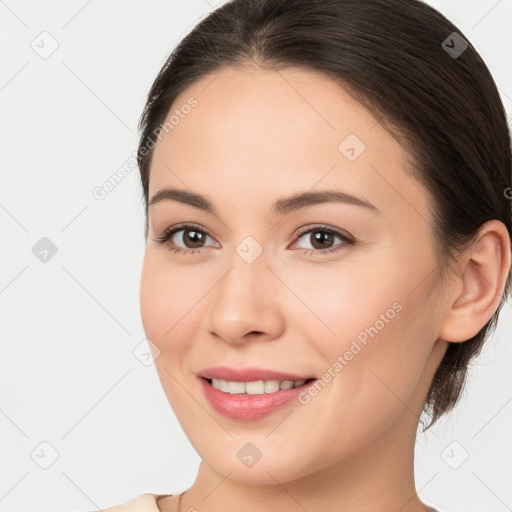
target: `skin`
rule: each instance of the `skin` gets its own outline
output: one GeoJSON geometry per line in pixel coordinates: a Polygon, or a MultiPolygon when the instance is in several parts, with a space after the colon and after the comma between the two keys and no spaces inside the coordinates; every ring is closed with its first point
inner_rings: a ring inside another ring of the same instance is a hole
{"type": "MultiPolygon", "coordinates": [[[[171,111],[195,97],[199,104],[157,143],[151,166],[149,198],[162,188],[170,186],[206,195],[218,210],[217,216],[175,201],[163,201],[148,207],[149,228],[140,286],[141,314],[146,336],[152,341],[155,363],[164,391],[180,423],[202,460],[194,483],[184,494],[180,510],[223,511],[254,511],[341,510],[415,512],[428,510],[418,497],[414,485],[414,444],[419,418],[433,376],[450,342],[462,342],[475,334],[489,319],[499,303],[510,262],[510,241],[504,224],[493,220],[484,225],[476,242],[460,258],[449,280],[439,283],[432,234],[432,201],[426,190],[408,174],[408,154],[377,120],[338,85],[315,72],[289,68],[278,72],[249,65],[214,73],[193,84],[176,99],[171,111]],[[350,347],[356,336],[374,323],[396,302],[403,307],[306,406],[294,400],[266,418],[251,422],[226,418],[213,410],[203,393],[196,373],[209,366],[259,367],[321,377],[350,347]],[[293,193],[327,189],[341,190],[371,202],[379,212],[354,205],[329,202],[279,216],[271,213],[272,202],[293,193]],[[356,245],[346,245],[336,236],[323,247],[340,247],[339,251],[323,254],[313,245],[312,232],[297,237],[298,229],[319,223],[355,237],[356,245]],[[183,222],[196,223],[207,235],[198,253],[174,254],[169,247],[193,250],[189,231],[180,231],[164,244],[154,241],[165,229],[183,222]],[[337,147],[352,132],[367,146],[355,161],[349,161],[337,147]],[[255,239],[264,252],[249,264],[235,250],[248,235],[255,239]],[[262,458],[250,469],[240,462],[236,453],[250,440],[262,453],[262,458]]],[[[177,510],[177,495],[159,501],[160,511],[177,510]]]]}

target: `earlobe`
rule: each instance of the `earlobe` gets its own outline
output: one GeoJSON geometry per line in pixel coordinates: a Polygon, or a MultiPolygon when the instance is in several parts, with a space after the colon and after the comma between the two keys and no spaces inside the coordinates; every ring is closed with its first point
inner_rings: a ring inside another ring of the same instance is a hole
{"type": "Polygon", "coordinates": [[[475,336],[490,319],[497,308],[503,294],[511,262],[510,239],[508,232],[504,224],[497,220],[490,220],[480,228],[478,236],[462,257],[462,272],[455,282],[454,287],[455,298],[448,307],[439,335],[441,339],[451,342],[463,342],[475,336]]]}

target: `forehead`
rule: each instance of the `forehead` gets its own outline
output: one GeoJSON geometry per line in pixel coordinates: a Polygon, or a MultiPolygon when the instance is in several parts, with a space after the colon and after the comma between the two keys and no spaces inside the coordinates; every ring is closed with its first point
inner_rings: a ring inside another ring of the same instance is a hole
{"type": "Polygon", "coordinates": [[[200,157],[201,149],[214,144],[216,151],[209,154],[209,158],[222,158],[224,162],[237,159],[249,160],[255,165],[260,161],[267,161],[283,156],[289,163],[291,159],[315,158],[327,149],[330,154],[339,155],[338,145],[348,133],[357,134],[360,139],[372,144],[379,142],[379,135],[390,136],[378,132],[370,133],[375,126],[377,120],[337,84],[318,73],[292,68],[281,70],[265,70],[252,66],[237,68],[226,68],[208,75],[195,83],[176,98],[167,116],[167,120],[173,119],[154,153],[155,160],[164,152],[185,153],[180,149],[189,149],[187,158],[200,157]],[[192,102],[196,103],[194,107],[187,106],[192,102]]]}
{"type": "Polygon", "coordinates": [[[377,119],[338,84],[318,72],[293,68],[281,70],[265,70],[252,66],[237,68],[225,68],[204,77],[184,91],[176,98],[167,117],[172,127],[164,131],[154,150],[151,169],[149,197],[165,186],[176,186],[208,194],[208,190],[215,190],[220,202],[236,192],[241,204],[272,193],[282,197],[284,192],[302,191],[313,188],[317,184],[323,188],[341,188],[345,191],[373,196],[377,202],[389,199],[390,190],[383,190],[383,175],[406,195],[418,195],[418,183],[404,180],[407,153],[389,133],[378,123],[377,119]]]}

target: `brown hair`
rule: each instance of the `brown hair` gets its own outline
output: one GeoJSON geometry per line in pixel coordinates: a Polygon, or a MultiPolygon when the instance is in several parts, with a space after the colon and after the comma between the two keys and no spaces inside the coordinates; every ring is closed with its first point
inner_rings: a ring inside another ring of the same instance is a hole
{"type": "MultiPolygon", "coordinates": [[[[459,29],[433,8],[418,0],[232,0],[210,13],[173,50],[152,85],[139,124],[141,134],[138,154],[146,216],[145,238],[148,230],[147,214],[150,168],[155,136],[166,118],[176,97],[196,81],[212,72],[253,62],[263,68],[278,69],[293,67],[320,72],[337,82],[373,113],[398,141],[406,146],[414,164],[411,172],[426,188],[434,199],[433,225],[440,275],[444,276],[459,253],[471,244],[483,223],[494,218],[503,222],[512,238],[511,204],[506,195],[511,189],[511,146],[506,114],[493,78],[480,56],[459,29]]],[[[434,377],[423,410],[431,414],[429,428],[458,402],[465,384],[469,362],[480,353],[483,343],[496,325],[499,313],[510,293],[512,276],[509,271],[505,290],[498,307],[489,321],[473,338],[462,343],[451,343],[434,377]]]]}

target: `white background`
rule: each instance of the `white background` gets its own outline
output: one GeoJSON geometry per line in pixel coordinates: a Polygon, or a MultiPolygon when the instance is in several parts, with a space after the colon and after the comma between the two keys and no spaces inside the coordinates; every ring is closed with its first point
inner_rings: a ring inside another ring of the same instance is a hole
{"type": "MultiPolygon", "coordinates": [[[[0,1],[1,186],[0,191],[1,260],[0,273],[1,354],[0,361],[0,510],[13,512],[94,510],[125,502],[144,492],[178,493],[192,484],[200,461],[171,411],[153,366],[144,366],[132,353],[137,346],[146,347],[139,309],[139,281],[144,249],[142,192],[136,167],[104,200],[96,200],[91,193],[132,157],[138,142],[137,125],[150,85],[170,51],[214,5],[204,1],[24,1],[0,1]],[[46,264],[37,259],[31,249],[42,237],[48,237],[59,250],[46,264]],[[42,45],[40,37],[46,37],[45,48],[51,48],[52,39],[59,43],[56,52],[43,60],[30,45],[42,45]],[[47,470],[37,465],[50,461],[52,449],[41,442],[48,442],[59,456],[47,470]]],[[[496,332],[471,371],[463,402],[426,435],[419,433],[415,464],[419,497],[446,512],[506,511],[512,509],[512,449],[510,435],[512,424],[512,313],[507,303],[496,332]],[[470,457],[456,470],[444,460],[461,461],[464,449],[470,457]]],[[[512,113],[512,0],[440,0],[429,2],[450,18],[476,47],[492,71],[508,112],[512,113]]]]}

